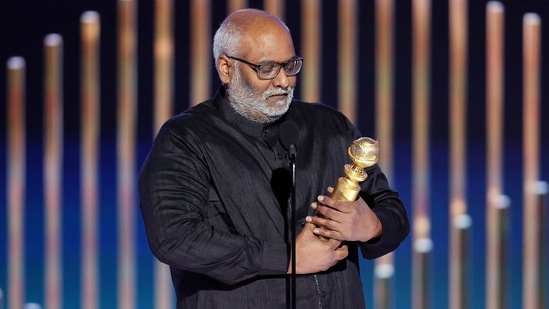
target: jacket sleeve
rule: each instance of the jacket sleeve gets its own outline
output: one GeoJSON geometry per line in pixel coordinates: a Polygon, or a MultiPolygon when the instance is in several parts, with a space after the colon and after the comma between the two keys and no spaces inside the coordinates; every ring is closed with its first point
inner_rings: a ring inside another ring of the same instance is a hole
{"type": "Polygon", "coordinates": [[[377,164],[366,170],[368,177],[362,184],[361,196],[371,208],[379,219],[382,225],[382,235],[365,243],[360,243],[359,246],[364,257],[368,259],[373,259],[384,255],[396,249],[409,233],[409,223],[405,207],[399,198],[397,193],[391,189],[385,176],[377,164]]]}
{"type": "MultiPolygon", "coordinates": [[[[382,225],[382,235],[367,242],[358,243],[364,258],[371,259],[377,258],[395,250],[407,236],[409,232],[409,223],[406,210],[396,191],[392,190],[385,175],[377,163],[365,170],[368,176],[365,181],[360,183],[361,188],[360,195],[372,209],[379,219],[382,225]]],[[[346,122],[343,127],[349,128],[344,135],[347,139],[346,143],[349,145],[355,140],[361,137],[360,131],[344,116],[346,122]]]]}
{"type": "Polygon", "coordinates": [[[190,132],[185,133],[165,125],[158,135],[140,173],[139,180],[140,206],[151,251],[160,261],[178,269],[204,274],[227,284],[231,284],[257,276],[287,274],[289,247],[283,243],[269,243],[249,236],[218,230],[208,223],[207,216],[209,181],[208,167],[200,153],[200,140],[190,132]]]}

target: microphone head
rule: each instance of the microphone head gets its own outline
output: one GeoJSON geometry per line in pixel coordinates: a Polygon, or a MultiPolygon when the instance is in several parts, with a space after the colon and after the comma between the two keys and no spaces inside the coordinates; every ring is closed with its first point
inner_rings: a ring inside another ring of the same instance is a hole
{"type": "Polygon", "coordinates": [[[295,122],[291,121],[287,121],[283,123],[282,124],[279,131],[279,137],[282,144],[287,151],[290,147],[290,145],[293,145],[297,147],[297,143],[298,143],[300,137],[299,134],[299,129],[295,122]]]}

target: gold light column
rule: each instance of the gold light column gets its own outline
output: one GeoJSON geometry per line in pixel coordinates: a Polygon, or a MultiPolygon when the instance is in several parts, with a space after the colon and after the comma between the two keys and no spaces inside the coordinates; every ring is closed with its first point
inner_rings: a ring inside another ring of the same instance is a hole
{"type": "Polygon", "coordinates": [[[450,230],[452,239],[451,247],[450,268],[450,287],[451,299],[449,307],[457,309],[462,308],[468,308],[468,280],[469,276],[468,272],[469,244],[469,239],[470,229],[472,222],[471,217],[465,214],[452,217],[450,230]],[[457,305],[458,302],[461,306],[461,307],[457,305]]]}
{"type": "Polygon", "coordinates": [[[247,7],[248,5],[247,0],[227,0],[227,13],[229,14],[236,11],[247,7]]]}
{"type": "Polygon", "coordinates": [[[467,0],[450,0],[449,12],[450,40],[450,55],[449,91],[450,107],[449,111],[450,133],[450,200],[450,214],[451,218],[467,213],[466,196],[466,187],[465,183],[466,175],[466,120],[467,110],[466,105],[467,93],[467,0]]]}
{"type": "Polygon", "coordinates": [[[284,20],[285,15],[284,10],[285,12],[285,1],[283,0],[265,0],[263,1],[265,11],[266,11],[276,16],[282,20],[284,20]]]}
{"type": "Polygon", "coordinates": [[[304,59],[304,66],[300,74],[301,90],[301,96],[304,101],[311,102],[320,102],[320,82],[322,71],[321,58],[321,42],[322,24],[320,18],[322,13],[320,0],[303,0],[301,13],[302,15],[302,21],[301,25],[302,29],[302,55],[304,59]]]}
{"type": "Polygon", "coordinates": [[[523,103],[523,159],[524,169],[523,200],[523,235],[524,239],[523,280],[523,308],[539,308],[540,291],[539,278],[540,263],[539,256],[539,230],[537,214],[537,198],[535,190],[535,186],[539,176],[539,145],[540,135],[539,131],[540,101],[540,50],[541,22],[539,15],[532,13],[524,14],[523,23],[523,103]]]}
{"type": "MultiPolygon", "coordinates": [[[[394,54],[393,50],[394,30],[394,0],[376,0],[375,6],[376,42],[375,54],[376,86],[376,132],[377,138],[382,144],[383,154],[380,158],[379,163],[382,167],[389,181],[393,178],[393,92],[393,72],[394,68],[393,61],[394,54]]],[[[389,253],[377,259],[374,272],[374,298],[375,308],[384,309],[390,309],[394,295],[391,284],[394,273],[393,253],[389,253]]]]}
{"type": "Polygon", "coordinates": [[[8,228],[7,241],[8,265],[7,269],[8,273],[7,308],[23,308],[25,279],[24,255],[25,257],[24,241],[25,237],[23,224],[24,218],[25,193],[26,155],[25,142],[26,138],[25,119],[25,79],[26,67],[25,60],[20,57],[14,57],[7,59],[7,108],[6,112],[8,145],[7,162],[7,208],[8,228]]]}
{"type": "Polygon", "coordinates": [[[493,221],[495,232],[494,243],[490,249],[495,250],[489,254],[491,254],[497,257],[492,261],[496,263],[496,266],[500,267],[501,273],[496,275],[490,274],[493,278],[489,278],[489,283],[493,285],[488,287],[487,288],[491,294],[487,300],[487,308],[494,308],[503,309],[507,308],[508,302],[508,295],[507,290],[509,273],[508,266],[509,255],[508,248],[510,242],[509,238],[510,207],[511,203],[509,197],[505,195],[501,195],[492,203],[495,210],[490,211],[494,217],[493,221]],[[497,277],[500,281],[494,281],[497,277]],[[500,305],[500,307],[495,307],[496,305],[500,305]]]}
{"type": "Polygon", "coordinates": [[[505,309],[507,304],[506,298],[507,276],[505,275],[507,271],[505,245],[507,241],[507,220],[508,213],[507,206],[503,207],[501,202],[503,175],[503,162],[504,104],[503,100],[504,74],[504,6],[498,1],[490,1],[486,7],[486,88],[487,98],[486,104],[487,156],[486,160],[487,164],[486,227],[487,242],[486,249],[486,309],[505,309]]]}
{"type": "MultiPolygon", "coordinates": [[[[155,136],[165,121],[171,117],[173,108],[174,60],[173,16],[174,6],[172,0],[155,0],[155,26],[154,49],[155,66],[154,89],[155,96],[154,105],[155,109],[154,116],[154,121],[153,136],[155,136]]],[[[155,308],[173,308],[172,286],[169,267],[154,258],[154,290],[155,308]]]]}
{"type": "Polygon", "coordinates": [[[137,58],[136,13],[137,3],[132,0],[118,0],[119,10],[118,81],[118,106],[117,129],[117,160],[118,192],[118,241],[119,245],[118,270],[118,308],[126,308],[130,309],[136,307],[135,301],[136,265],[135,261],[136,203],[135,191],[136,187],[136,135],[137,99],[136,95],[137,77],[137,58]]]}
{"type": "Polygon", "coordinates": [[[449,111],[450,133],[450,171],[449,175],[450,185],[450,207],[449,216],[450,234],[449,271],[450,275],[449,294],[449,307],[455,309],[468,307],[467,278],[468,261],[467,256],[468,238],[466,234],[471,220],[467,215],[466,178],[466,136],[467,110],[466,106],[467,94],[467,49],[468,45],[467,28],[467,0],[451,0],[449,4],[450,51],[449,92],[450,106],[449,111]]]}
{"type": "Polygon", "coordinates": [[[430,307],[428,286],[430,273],[429,264],[429,259],[433,244],[430,237],[429,192],[429,114],[430,80],[430,39],[429,41],[431,14],[430,0],[413,0],[412,5],[413,57],[412,71],[413,113],[413,172],[412,205],[414,214],[413,223],[413,247],[412,294],[413,309],[422,309],[430,307]]]}
{"type": "Polygon", "coordinates": [[[539,246],[540,250],[539,254],[540,268],[539,272],[540,274],[539,283],[540,287],[539,304],[540,308],[547,308],[548,302],[547,294],[543,291],[547,291],[549,278],[548,269],[548,263],[549,259],[548,250],[549,231],[548,233],[549,220],[548,216],[549,212],[547,208],[549,205],[547,204],[549,193],[549,184],[544,181],[537,181],[535,191],[537,198],[538,223],[540,228],[539,246]]]}
{"type": "Polygon", "coordinates": [[[63,46],[62,37],[58,34],[48,34],[44,40],[44,56],[45,60],[44,77],[44,176],[45,212],[45,299],[44,303],[47,308],[62,308],[62,255],[61,250],[62,236],[62,173],[63,151],[63,66],[62,52],[63,46]]]}
{"type": "Polygon", "coordinates": [[[156,135],[161,126],[168,118],[172,116],[173,104],[174,65],[174,46],[173,23],[173,13],[174,9],[173,0],[155,0],[155,26],[154,49],[154,67],[155,75],[154,79],[155,107],[155,113],[153,135],[156,135]]]}
{"type": "Polygon", "coordinates": [[[338,74],[339,78],[338,83],[338,107],[340,111],[348,117],[350,121],[356,125],[358,117],[357,114],[356,90],[357,80],[357,47],[357,5],[356,0],[339,0],[339,14],[338,19],[339,23],[338,40],[338,74]]]}
{"type": "Polygon", "coordinates": [[[192,31],[190,32],[191,38],[191,75],[190,73],[191,86],[190,105],[195,105],[211,97],[209,88],[211,76],[210,72],[213,61],[211,57],[211,39],[212,37],[210,28],[210,17],[211,7],[210,0],[192,0],[191,4],[191,27],[192,31]]]}
{"type": "Polygon", "coordinates": [[[81,43],[81,137],[80,169],[81,173],[81,208],[82,235],[81,292],[81,308],[90,309],[98,308],[98,278],[99,274],[98,261],[98,232],[99,178],[98,174],[99,166],[100,122],[100,79],[99,75],[100,17],[98,13],[93,11],[87,11],[82,14],[80,19],[81,43]]]}

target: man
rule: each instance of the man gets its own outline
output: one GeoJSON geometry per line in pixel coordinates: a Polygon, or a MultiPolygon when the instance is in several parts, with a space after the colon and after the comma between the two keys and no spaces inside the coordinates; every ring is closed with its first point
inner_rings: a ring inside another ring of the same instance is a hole
{"type": "Polygon", "coordinates": [[[359,249],[365,258],[375,258],[394,250],[407,235],[409,227],[404,207],[377,165],[367,169],[368,177],[361,185],[360,198],[353,202],[338,202],[322,194],[342,176],[344,163],[349,163],[347,148],[361,135],[341,113],[327,106],[293,101],[293,92],[303,60],[296,55],[289,29],[277,18],[261,10],[245,9],[231,14],[221,25],[214,37],[213,48],[216,67],[222,86],[214,97],[169,120],[160,131],[141,172],[139,184],[142,213],[151,250],[158,259],[170,266],[178,308],[284,308],[289,304],[291,263],[291,228],[289,224],[291,175],[288,166],[288,151],[279,138],[279,129],[285,122],[294,122],[298,128],[296,172],[296,213],[298,234],[295,241],[296,299],[298,308],[365,308],[358,259],[359,249]],[[330,239],[324,242],[317,235],[330,239]]]}

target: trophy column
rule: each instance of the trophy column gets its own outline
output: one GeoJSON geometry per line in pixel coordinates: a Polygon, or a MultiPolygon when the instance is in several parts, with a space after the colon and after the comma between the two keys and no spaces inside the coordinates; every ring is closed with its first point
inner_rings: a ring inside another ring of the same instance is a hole
{"type": "MultiPolygon", "coordinates": [[[[379,145],[376,140],[368,137],[361,137],[353,142],[348,149],[348,154],[353,164],[346,164],[344,167],[344,177],[340,177],[331,195],[331,198],[341,201],[355,201],[357,198],[360,191],[359,182],[363,181],[368,177],[364,170],[364,169],[377,163],[379,155],[379,145]]],[[[327,241],[328,239],[321,236],[317,236],[322,240],[327,241]]]]}

